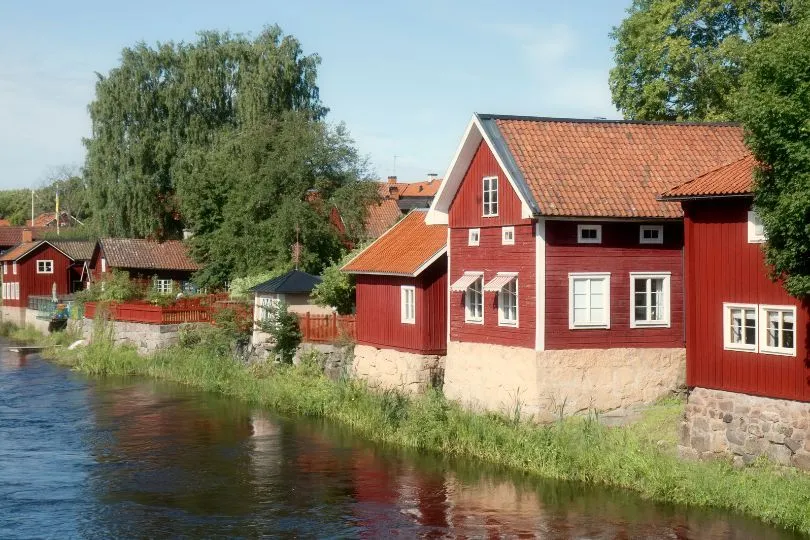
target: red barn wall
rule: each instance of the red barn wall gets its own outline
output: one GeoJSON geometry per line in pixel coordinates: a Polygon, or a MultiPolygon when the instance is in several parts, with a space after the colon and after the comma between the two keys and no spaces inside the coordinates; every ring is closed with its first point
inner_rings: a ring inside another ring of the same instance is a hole
{"type": "Polygon", "coordinates": [[[447,258],[442,257],[417,278],[360,274],[356,278],[356,330],[358,343],[384,348],[389,348],[423,354],[446,354],[446,291],[447,283],[446,272],[447,258]],[[401,285],[414,285],[416,290],[416,324],[406,324],[401,322],[401,285]]]}
{"type": "Polygon", "coordinates": [[[761,244],[750,244],[747,240],[747,214],[751,201],[747,199],[684,203],[685,216],[687,301],[687,381],[689,385],[751,394],[769,397],[810,401],[810,360],[808,356],[808,325],[810,318],[808,306],[789,296],[781,285],[769,279],[761,244]],[[797,306],[796,335],[797,357],[725,350],[723,342],[723,302],[797,306]]]}
{"type": "Polygon", "coordinates": [[[521,218],[521,202],[496,160],[488,145],[482,141],[477,150],[469,167],[449,208],[449,224],[450,228],[465,227],[480,227],[512,225],[520,223],[529,224],[531,220],[521,218]],[[487,176],[497,176],[499,189],[499,216],[483,217],[483,179],[487,176]]]}
{"type": "Polygon", "coordinates": [[[684,347],[683,264],[683,228],[680,222],[664,223],[664,244],[639,244],[639,222],[602,222],[602,244],[577,244],[577,221],[552,221],[546,222],[546,280],[545,345],[547,349],[629,348],[684,347]],[[610,329],[569,329],[569,273],[573,272],[610,272],[610,329]],[[670,328],[630,328],[630,272],[670,272],[670,328]]]}
{"type": "Polygon", "coordinates": [[[501,227],[481,228],[479,246],[468,246],[468,230],[464,228],[451,229],[450,240],[451,266],[450,284],[460,278],[465,271],[483,271],[485,284],[499,272],[518,272],[518,327],[498,326],[498,294],[494,292],[484,292],[484,324],[465,323],[465,292],[450,292],[450,337],[451,341],[474,342],[531,348],[535,347],[536,310],[535,306],[536,292],[535,267],[535,237],[533,224],[515,225],[515,245],[501,245],[501,227]]]}
{"type": "Polygon", "coordinates": [[[57,295],[66,295],[70,293],[70,269],[73,263],[68,257],[49,245],[44,245],[17,263],[17,276],[12,273],[13,263],[9,262],[8,274],[4,276],[4,283],[10,283],[19,282],[20,294],[20,300],[5,300],[4,304],[10,306],[27,306],[28,297],[32,295],[39,296],[51,296],[53,283],[57,283],[57,295]],[[53,274],[40,274],[36,272],[38,260],[53,260],[53,274]]]}

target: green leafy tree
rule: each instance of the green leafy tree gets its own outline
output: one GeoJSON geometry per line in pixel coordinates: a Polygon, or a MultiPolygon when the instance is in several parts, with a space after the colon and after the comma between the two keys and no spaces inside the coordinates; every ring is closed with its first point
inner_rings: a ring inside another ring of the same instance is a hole
{"type": "Polygon", "coordinates": [[[261,324],[263,331],[267,332],[271,337],[274,351],[278,360],[284,363],[292,363],[297,348],[301,342],[303,337],[298,322],[298,318],[295,313],[290,312],[286,303],[282,302],[272,308],[268,318],[261,324]]]}
{"type": "Polygon", "coordinates": [[[217,143],[208,148],[192,148],[185,153],[173,169],[180,207],[188,225],[194,232],[191,244],[194,255],[205,266],[196,279],[203,286],[220,284],[232,278],[264,273],[270,271],[281,272],[294,268],[293,245],[300,245],[297,261],[299,269],[318,274],[328,262],[340,256],[341,246],[337,231],[330,221],[328,200],[335,192],[366,189],[367,162],[359,156],[343,126],[333,128],[300,112],[288,112],[263,124],[239,131],[222,133],[217,143]]]}
{"type": "MultiPolygon", "coordinates": [[[[222,131],[237,133],[281,116],[287,111],[300,111],[313,120],[320,119],[327,111],[320,103],[316,77],[319,60],[318,55],[304,55],[298,41],[293,36],[284,36],[277,25],[266,29],[254,39],[229,33],[202,32],[194,43],[164,43],[151,47],[143,43],[123,50],[121,64],[107,74],[98,76],[95,98],[89,108],[92,124],[92,136],[85,141],[87,152],[85,170],[96,222],[102,234],[158,238],[179,236],[182,225],[172,170],[180,155],[194,155],[222,139],[222,131]]],[[[216,204],[218,193],[213,192],[211,204],[216,204]]]]}
{"type": "Polygon", "coordinates": [[[13,190],[6,190],[0,191],[0,216],[8,220],[13,225],[19,226],[25,224],[26,219],[30,219],[31,190],[25,189],[17,189],[13,190]]]}
{"type": "Polygon", "coordinates": [[[341,271],[342,267],[358,254],[366,246],[361,246],[332,264],[323,271],[321,283],[313,289],[312,296],[318,305],[335,308],[339,314],[344,315],[350,314],[354,311],[356,300],[355,280],[353,275],[341,271]]]}
{"type": "Polygon", "coordinates": [[[627,16],[619,26],[613,29],[611,36],[615,41],[614,55],[616,64],[610,74],[610,86],[614,103],[623,113],[626,118],[646,120],[728,120],[733,118],[733,101],[731,97],[738,87],[743,68],[742,57],[749,45],[764,38],[781,25],[796,22],[807,10],[806,0],[731,0],[720,2],[713,0],[633,0],[627,16]]]}
{"type": "Polygon", "coordinates": [[[746,129],[746,141],[756,157],[764,166],[759,172],[755,187],[755,206],[763,221],[767,232],[766,259],[773,267],[774,277],[784,278],[787,290],[794,296],[803,297],[810,295],[810,16],[805,21],[778,29],[772,36],[753,46],[745,58],[741,89],[738,102],[738,114],[746,129]]]}

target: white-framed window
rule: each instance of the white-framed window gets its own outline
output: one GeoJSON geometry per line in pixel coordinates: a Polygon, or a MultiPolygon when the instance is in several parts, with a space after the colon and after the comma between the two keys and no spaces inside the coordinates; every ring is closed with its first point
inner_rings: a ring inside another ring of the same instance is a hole
{"type": "Polygon", "coordinates": [[[465,289],[465,322],[470,323],[483,324],[483,276],[479,276],[465,289]]]}
{"type": "Polygon", "coordinates": [[[173,283],[171,279],[155,279],[155,288],[158,293],[163,294],[172,294],[172,289],[173,283]]]}
{"type": "Polygon", "coordinates": [[[487,217],[498,216],[498,176],[483,177],[483,216],[487,217]]]}
{"type": "Polygon", "coordinates": [[[504,326],[518,326],[518,279],[514,278],[504,285],[498,293],[499,313],[499,325],[504,326]]]}
{"type": "Polygon", "coordinates": [[[577,225],[577,239],[578,243],[589,244],[599,244],[602,240],[602,225],[582,224],[577,225]]]}
{"type": "Polygon", "coordinates": [[[592,328],[610,328],[610,273],[600,272],[602,273],[569,273],[569,329],[592,328]]]}
{"type": "Polygon", "coordinates": [[[12,265],[12,271],[13,275],[17,275],[17,263],[15,260],[12,265]]]}
{"type": "Polygon", "coordinates": [[[759,310],[760,332],[759,340],[760,346],[760,352],[796,356],[796,308],[792,306],[779,306],[761,305],[759,310]]]}
{"type": "Polygon", "coordinates": [[[748,212],[747,228],[748,230],[748,243],[764,243],[766,240],[766,236],[764,226],[758,214],[753,209],[748,212]]]}
{"type": "Polygon", "coordinates": [[[7,300],[19,300],[19,282],[13,283],[2,283],[2,299],[7,300]]]}
{"type": "Polygon", "coordinates": [[[640,227],[639,240],[640,244],[663,244],[663,238],[664,234],[662,225],[641,225],[640,227]]]}
{"type": "Polygon", "coordinates": [[[7,262],[3,262],[3,273],[5,276],[8,272],[8,264],[7,262]]]}
{"type": "Polygon", "coordinates": [[[107,269],[106,258],[101,258],[101,271],[102,273],[106,273],[107,269]]]}
{"type": "Polygon", "coordinates": [[[724,321],[724,348],[726,349],[756,352],[758,343],[757,314],[758,305],[754,304],[739,304],[723,303],[724,321]]]}
{"type": "Polygon", "coordinates": [[[415,306],[416,301],[415,294],[415,286],[402,285],[401,288],[401,322],[408,324],[415,324],[416,315],[415,306]]]}
{"type": "Polygon", "coordinates": [[[37,260],[37,274],[53,274],[53,260],[37,260]]]}
{"type": "Polygon", "coordinates": [[[480,228],[473,228],[468,230],[468,246],[479,246],[480,242],[480,228]]]}
{"type": "Polygon", "coordinates": [[[630,272],[630,324],[631,328],[650,327],[670,327],[670,280],[671,274],[667,272],[651,273],[640,273],[630,272]]]}
{"type": "Polygon", "coordinates": [[[507,227],[502,227],[501,231],[502,235],[502,245],[515,245],[515,233],[514,226],[505,226],[507,227]]]}

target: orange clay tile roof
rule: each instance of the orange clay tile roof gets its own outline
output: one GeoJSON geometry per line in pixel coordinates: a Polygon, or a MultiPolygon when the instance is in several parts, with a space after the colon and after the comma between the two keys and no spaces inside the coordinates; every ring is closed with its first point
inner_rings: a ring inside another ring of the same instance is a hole
{"type": "Polygon", "coordinates": [[[426,212],[417,210],[411,212],[398,223],[348,263],[343,267],[343,271],[351,273],[364,273],[415,276],[427,262],[444,252],[446,247],[447,233],[447,225],[427,225],[424,220],[426,212]]]}
{"type": "Polygon", "coordinates": [[[754,174],[758,165],[753,155],[749,154],[741,159],[725,165],[675,187],[663,193],[661,199],[677,199],[683,197],[705,197],[731,195],[747,195],[752,193],[754,174]]]}
{"type": "Polygon", "coordinates": [[[396,201],[391,199],[385,199],[385,200],[373,202],[368,205],[364,228],[365,234],[367,239],[375,239],[379,237],[400,219],[402,213],[396,201]]]}
{"type": "Polygon", "coordinates": [[[13,247],[0,256],[0,261],[16,261],[18,260],[44,243],[41,241],[36,241],[34,242],[22,243],[13,247]]]}
{"type": "Polygon", "coordinates": [[[117,238],[105,238],[100,240],[107,266],[112,268],[168,270],[185,271],[197,271],[202,267],[191,259],[186,246],[183,242],[174,240],[166,241],[161,243],[143,239],[117,238]]]}
{"type": "Polygon", "coordinates": [[[400,197],[434,197],[438,191],[442,181],[443,180],[437,178],[425,181],[400,184],[401,194],[400,192],[400,197]]]}
{"type": "Polygon", "coordinates": [[[679,204],[655,200],[659,194],[677,185],[747,154],[741,127],[729,124],[705,124],[586,120],[478,115],[485,124],[494,122],[541,214],[550,216],[635,217],[676,218],[682,216],[679,204]]]}
{"type": "Polygon", "coordinates": [[[52,229],[44,228],[31,228],[19,226],[11,226],[9,227],[0,227],[0,248],[6,246],[10,247],[22,243],[23,235],[23,231],[27,229],[31,230],[33,240],[40,239],[45,234],[53,231],[52,229]]]}

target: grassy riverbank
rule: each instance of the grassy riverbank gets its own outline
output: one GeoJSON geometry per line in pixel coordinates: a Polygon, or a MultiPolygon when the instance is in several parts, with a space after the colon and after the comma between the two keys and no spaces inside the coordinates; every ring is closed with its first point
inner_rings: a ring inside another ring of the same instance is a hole
{"type": "MultiPolygon", "coordinates": [[[[810,534],[810,475],[774,467],[763,461],[741,471],[724,462],[700,463],[679,461],[674,454],[677,423],[683,404],[673,399],[652,408],[638,424],[624,428],[607,428],[592,420],[576,418],[546,426],[535,426],[494,415],[472,414],[452,404],[436,393],[411,400],[392,392],[373,393],[357,382],[330,382],[313,366],[292,367],[267,365],[246,367],[202,347],[185,348],[177,347],[144,359],[129,348],[115,347],[102,341],[75,351],[56,347],[45,354],[56,361],[88,375],[140,375],[172,381],[223,394],[284,413],[323,417],[342,423],[371,440],[450,455],[482,460],[544,477],[628,488],[651,500],[688,505],[721,508],[737,511],[784,528],[810,534]]],[[[34,332],[3,327],[0,333],[29,341],[43,338],[34,332]]],[[[49,337],[49,344],[66,344],[68,338],[49,337]]]]}

